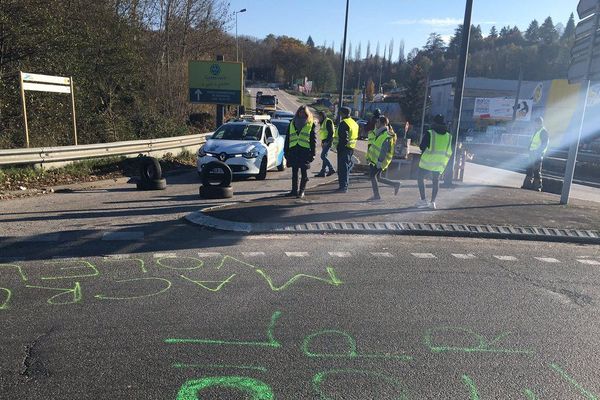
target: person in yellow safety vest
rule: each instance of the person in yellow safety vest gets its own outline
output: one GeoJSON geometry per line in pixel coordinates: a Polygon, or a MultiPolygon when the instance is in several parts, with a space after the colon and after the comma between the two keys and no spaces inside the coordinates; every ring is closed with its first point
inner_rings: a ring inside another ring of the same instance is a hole
{"type": "Polygon", "coordinates": [[[529,164],[527,170],[525,179],[521,188],[538,191],[542,190],[542,174],[543,159],[549,146],[549,135],[544,126],[544,121],[542,117],[538,117],[536,120],[536,130],[531,140],[529,148],[529,164]]]}
{"type": "Polygon", "coordinates": [[[394,187],[394,192],[396,196],[400,188],[400,182],[386,179],[381,176],[383,171],[387,169],[393,158],[397,137],[389,123],[389,120],[384,116],[380,116],[376,123],[375,129],[372,136],[369,139],[369,144],[367,158],[370,168],[370,175],[373,192],[373,196],[367,201],[377,201],[381,200],[378,184],[379,182],[389,186],[394,187]]]}
{"type": "Polygon", "coordinates": [[[292,169],[292,189],[285,197],[291,197],[304,198],[306,185],[309,180],[308,175],[310,164],[314,159],[316,150],[316,138],[317,134],[315,121],[311,112],[305,105],[299,107],[294,117],[289,126],[284,149],[285,156],[288,164],[292,169]],[[298,186],[299,170],[301,174],[300,186],[298,186]]]}
{"type": "Polygon", "coordinates": [[[359,133],[359,126],[350,116],[350,108],[346,107],[340,107],[340,113],[341,121],[334,134],[334,139],[333,144],[337,151],[337,156],[338,176],[339,186],[338,193],[347,193],[349,184],[349,175],[353,165],[352,157],[357,144],[359,133]]]}
{"type": "Polygon", "coordinates": [[[444,172],[451,157],[453,152],[452,145],[452,135],[448,132],[443,115],[436,115],[433,120],[432,129],[425,134],[421,142],[420,147],[422,153],[419,165],[418,178],[418,184],[420,195],[420,200],[415,206],[420,209],[436,209],[436,200],[439,189],[439,181],[440,177],[444,172]],[[424,181],[427,174],[431,174],[433,183],[431,201],[427,201],[424,181]]]}
{"type": "Polygon", "coordinates": [[[318,114],[319,118],[320,129],[319,133],[322,146],[321,156],[320,156],[323,163],[321,170],[315,177],[327,177],[337,173],[328,158],[328,154],[331,148],[335,131],[335,126],[332,120],[328,117],[324,111],[320,111],[318,114]]]}

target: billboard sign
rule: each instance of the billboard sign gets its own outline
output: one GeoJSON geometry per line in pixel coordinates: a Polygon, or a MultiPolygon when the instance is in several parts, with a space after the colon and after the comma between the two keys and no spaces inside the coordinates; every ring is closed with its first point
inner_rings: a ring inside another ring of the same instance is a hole
{"type": "Polygon", "coordinates": [[[242,105],[242,93],[243,71],[242,63],[234,62],[212,61],[191,61],[188,66],[189,78],[189,99],[191,103],[219,104],[226,105],[242,105]]]}
{"type": "MultiPolygon", "coordinates": [[[[513,111],[515,100],[508,98],[476,98],[474,110],[474,119],[483,119],[507,121],[511,121],[513,117],[513,111]]],[[[521,99],[518,103],[517,107],[516,120],[527,122],[531,120],[534,101],[531,99],[525,100],[521,99]]]]}

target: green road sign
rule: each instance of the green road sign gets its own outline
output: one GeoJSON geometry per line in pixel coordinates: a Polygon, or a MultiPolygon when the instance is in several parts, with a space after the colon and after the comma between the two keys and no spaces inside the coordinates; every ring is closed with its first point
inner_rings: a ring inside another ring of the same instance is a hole
{"type": "Polygon", "coordinates": [[[191,103],[203,103],[233,105],[242,105],[242,92],[243,70],[242,63],[232,62],[210,61],[191,61],[189,64],[189,98],[191,103]]]}

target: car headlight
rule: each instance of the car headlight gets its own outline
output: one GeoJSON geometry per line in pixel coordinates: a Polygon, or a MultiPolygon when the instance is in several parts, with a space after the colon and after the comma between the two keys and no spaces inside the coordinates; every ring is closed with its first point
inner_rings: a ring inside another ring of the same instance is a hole
{"type": "Polygon", "coordinates": [[[258,157],[259,155],[259,151],[255,148],[254,148],[247,152],[242,154],[243,157],[247,159],[254,159],[258,157]]]}
{"type": "Polygon", "coordinates": [[[203,146],[199,148],[198,153],[198,157],[205,157],[207,154],[204,149],[204,146],[203,146]]]}

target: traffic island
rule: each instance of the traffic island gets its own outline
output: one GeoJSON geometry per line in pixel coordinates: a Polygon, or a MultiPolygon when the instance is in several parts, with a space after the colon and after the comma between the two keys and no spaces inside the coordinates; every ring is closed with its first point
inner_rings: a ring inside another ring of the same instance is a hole
{"type": "Polygon", "coordinates": [[[559,196],[507,187],[472,184],[463,184],[451,189],[441,189],[437,201],[438,210],[423,210],[413,207],[419,197],[416,182],[410,181],[404,184],[397,197],[393,195],[393,189],[381,187],[383,201],[375,203],[365,201],[372,195],[370,181],[361,175],[353,175],[349,193],[336,193],[337,183],[332,183],[309,190],[305,201],[277,197],[207,209],[190,214],[187,218],[192,223],[219,230],[253,233],[376,233],[517,239],[526,239],[600,244],[600,203],[591,201],[575,200],[568,206],[559,205],[559,196]]]}

